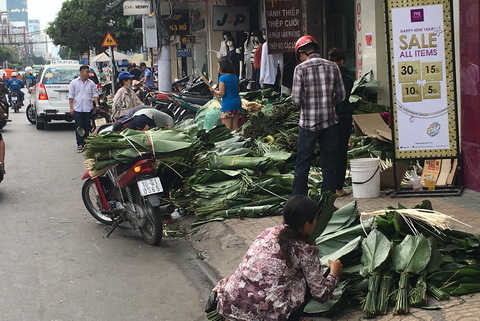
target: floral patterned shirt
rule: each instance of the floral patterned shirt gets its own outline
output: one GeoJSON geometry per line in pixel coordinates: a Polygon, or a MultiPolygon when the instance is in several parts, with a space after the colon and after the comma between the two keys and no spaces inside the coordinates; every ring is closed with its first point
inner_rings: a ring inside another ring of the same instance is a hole
{"type": "Polygon", "coordinates": [[[231,277],[221,280],[213,290],[218,292],[218,312],[227,319],[233,321],[278,321],[287,320],[290,313],[303,303],[306,292],[307,284],[313,297],[320,302],[324,302],[330,298],[338,282],[337,276],[329,275],[324,278],[320,261],[317,256],[318,250],[315,246],[300,240],[294,241],[292,255],[293,267],[288,267],[284,259],[277,240],[279,233],[284,227],[276,226],[265,230],[256,238],[244,257],[242,262],[231,277]]]}

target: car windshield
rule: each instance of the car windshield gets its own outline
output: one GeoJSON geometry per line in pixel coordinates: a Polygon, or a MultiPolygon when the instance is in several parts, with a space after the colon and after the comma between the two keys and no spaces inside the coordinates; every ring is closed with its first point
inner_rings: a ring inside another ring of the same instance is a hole
{"type": "MultiPolygon", "coordinates": [[[[43,78],[42,82],[45,84],[69,84],[71,81],[79,76],[79,70],[77,66],[67,67],[52,66],[50,67],[46,67],[43,78]]],[[[98,79],[93,69],[89,69],[89,78],[97,84],[98,83],[98,79]]]]}

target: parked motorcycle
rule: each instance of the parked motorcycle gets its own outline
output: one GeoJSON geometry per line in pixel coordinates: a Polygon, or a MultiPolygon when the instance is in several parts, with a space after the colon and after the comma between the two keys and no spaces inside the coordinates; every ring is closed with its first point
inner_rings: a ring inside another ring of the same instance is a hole
{"type": "Polygon", "coordinates": [[[85,206],[91,215],[100,222],[110,226],[107,237],[123,222],[129,222],[133,229],[138,228],[145,242],[152,245],[158,245],[162,239],[164,219],[169,217],[174,210],[174,206],[161,200],[161,196],[164,191],[159,177],[155,175],[155,159],[150,155],[144,155],[127,164],[121,164],[109,169],[103,174],[91,177],[89,170],[82,177],[86,180],[82,188],[82,198],[85,206]]]}

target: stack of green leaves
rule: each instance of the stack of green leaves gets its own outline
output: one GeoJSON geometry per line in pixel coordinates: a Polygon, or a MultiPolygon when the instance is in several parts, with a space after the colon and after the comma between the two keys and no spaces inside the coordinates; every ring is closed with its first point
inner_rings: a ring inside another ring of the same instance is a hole
{"type": "Polygon", "coordinates": [[[369,281],[368,288],[368,292],[362,308],[364,313],[364,318],[370,318],[375,316],[380,313],[380,308],[385,306],[385,302],[387,301],[388,291],[381,291],[379,296],[380,285],[383,275],[383,266],[388,257],[389,257],[392,244],[383,233],[374,228],[362,242],[362,263],[364,267],[363,273],[368,276],[369,281]]]}

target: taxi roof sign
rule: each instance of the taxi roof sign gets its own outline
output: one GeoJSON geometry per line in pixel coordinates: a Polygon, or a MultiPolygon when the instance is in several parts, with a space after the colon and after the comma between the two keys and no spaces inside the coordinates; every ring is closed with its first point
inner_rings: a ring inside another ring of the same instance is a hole
{"type": "Polygon", "coordinates": [[[104,47],[109,47],[116,46],[118,45],[116,41],[113,37],[111,33],[109,32],[107,32],[105,37],[101,46],[104,47]]]}

